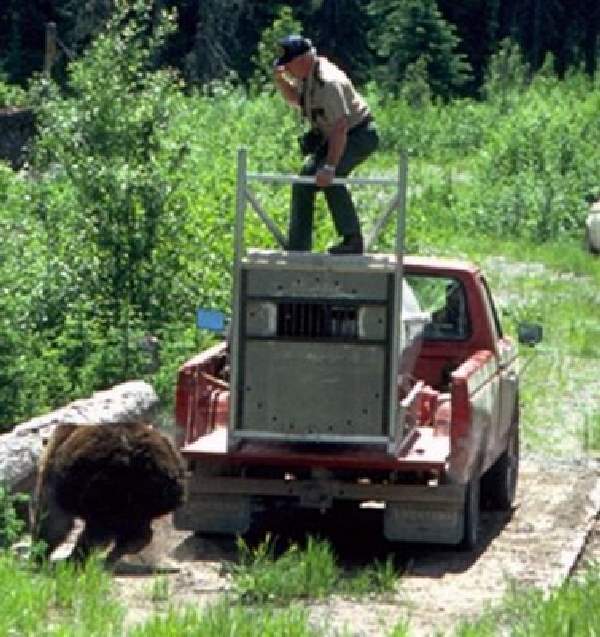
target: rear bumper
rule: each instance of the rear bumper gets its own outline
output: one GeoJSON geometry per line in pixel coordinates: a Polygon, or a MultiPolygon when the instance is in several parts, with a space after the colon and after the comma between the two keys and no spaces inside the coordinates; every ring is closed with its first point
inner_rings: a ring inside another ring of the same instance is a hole
{"type": "Polygon", "coordinates": [[[304,480],[287,480],[263,478],[223,477],[212,477],[204,476],[191,479],[188,485],[188,500],[193,500],[207,496],[242,496],[292,498],[297,499],[300,505],[309,508],[327,508],[327,504],[334,500],[345,500],[361,502],[368,501],[382,501],[388,503],[414,503],[431,504],[438,508],[451,510],[461,506],[464,501],[464,485],[438,485],[370,484],[352,483],[343,481],[310,479],[304,480]]]}
{"type": "Polygon", "coordinates": [[[250,527],[253,513],[267,510],[276,503],[293,509],[316,509],[325,512],[337,501],[363,502],[378,501],[383,503],[383,532],[388,540],[397,541],[456,544],[462,539],[465,490],[464,485],[436,485],[363,484],[324,479],[293,480],[191,475],[189,480],[186,502],[175,514],[175,524],[178,529],[231,534],[245,533],[250,527]]]}

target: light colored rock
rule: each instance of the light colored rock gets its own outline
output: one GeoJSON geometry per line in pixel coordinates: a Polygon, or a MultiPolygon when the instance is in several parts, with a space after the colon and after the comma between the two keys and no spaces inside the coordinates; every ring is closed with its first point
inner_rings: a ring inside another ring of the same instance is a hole
{"type": "Polygon", "coordinates": [[[586,220],[586,241],[589,251],[595,253],[600,253],[600,201],[593,203],[586,220]]]}
{"type": "Polygon", "coordinates": [[[28,480],[35,470],[43,445],[42,439],[39,435],[17,436],[9,433],[0,436],[0,482],[6,484],[11,491],[20,484],[28,480]]]}
{"type": "Polygon", "coordinates": [[[131,422],[149,416],[158,403],[158,398],[152,386],[142,381],[130,381],[106,390],[94,393],[91,398],[76,400],[65,407],[45,415],[37,417],[15,427],[12,433],[16,435],[28,435],[32,433],[39,433],[59,423],[64,424],[107,424],[117,422],[131,422]]]}
{"type": "Polygon", "coordinates": [[[0,436],[0,483],[6,484],[10,491],[30,481],[35,473],[45,438],[50,436],[55,425],[60,424],[107,424],[151,419],[153,411],[158,406],[158,397],[151,385],[142,381],[129,381],[107,390],[94,393],[91,398],[77,400],[60,409],[38,417],[16,426],[11,432],[0,436]]]}

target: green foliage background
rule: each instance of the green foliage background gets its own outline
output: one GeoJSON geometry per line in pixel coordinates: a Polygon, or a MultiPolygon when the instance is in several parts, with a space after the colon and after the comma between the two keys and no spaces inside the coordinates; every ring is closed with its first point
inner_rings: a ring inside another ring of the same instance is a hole
{"type": "MultiPolygon", "coordinates": [[[[187,82],[199,85],[234,73],[246,82],[254,77],[263,33],[283,10],[287,10],[322,52],[336,61],[360,83],[370,78],[377,67],[385,66],[395,78],[407,62],[415,62],[424,52],[435,57],[427,61],[439,82],[441,70],[452,73],[465,63],[473,70],[471,80],[459,87],[462,94],[477,95],[482,85],[490,57],[504,38],[511,37],[519,44],[529,65],[535,72],[542,66],[548,52],[554,56],[556,70],[562,76],[570,69],[582,66],[591,77],[597,68],[600,27],[600,4],[595,0],[404,0],[295,0],[290,2],[250,0],[148,0],[156,16],[164,8],[177,10],[177,28],[170,36],[167,47],[159,53],[159,62],[180,69],[187,82]]],[[[57,76],[64,78],[69,57],[79,55],[102,28],[114,9],[135,0],[54,0],[50,2],[35,0],[4,0],[0,5],[0,72],[4,70],[12,82],[23,83],[43,67],[45,26],[49,20],[56,23],[60,40],[57,76]]],[[[443,79],[442,86],[449,87],[448,77],[443,79]]]]}
{"type": "MultiPolygon", "coordinates": [[[[17,174],[0,164],[0,374],[0,427],[6,428],[23,419],[130,377],[150,379],[167,403],[172,397],[177,366],[205,343],[193,325],[197,306],[228,309],[231,278],[236,148],[246,146],[251,170],[290,173],[298,169],[296,139],[302,124],[265,81],[267,57],[264,47],[255,62],[262,70],[249,90],[233,80],[212,81],[197,89],[183,83],[175,71],[157,68],[156,60],[176,28],[175,17],[165,14],[161,20],[147,3],[123,3],[82,55],[69,65],[62,86],[43,78],[33,81],[26,97],[37,111],[38,131],[29,167],[17,174]],[[156,370],[141,344],[148,334],[159,337],[161,365],[156,370]]],[[[411,250],[426,251],[429,245],[455,235],[521,239],[531,242],[558,241],[581,234],[589,195],[598,194],[596,150],[599,146],[600,88],[596,80],[579,71],[558,80],[550,62],[531,80],[518,46],[508,41],[491,61],[484,87],[486,101],[463,98],[443,102],[433,97],[427,75],[416,69],[399,92],[372,83],[363,87],[381,131],[382,149],[360,169],[363,174],[394,174],[401,149],[410,153],[408,244],[411,250]]],[[[262,186],[256,192],[271,214],[285,230],[288,214],[288,192],[283,188],[262,186]]],[[[363,190],[354,193],[366,228],[390,194],[363,190]]],[[[322,249],[335,238],[328,214],[322,201],[317,213],[316,248],[322,249]]],[[[256,219],[249,225],[249,244],[275,247],[273,241],[256,219]]],[[[289,13],[282,12],[264,38],[270,42],[291,21],[289,13]]],[[[384,235],[377,249],[390,248],[391,235],[384,235]]],[[[10,94],[11,86],[4,83],[0,94],[10,94]]]]}

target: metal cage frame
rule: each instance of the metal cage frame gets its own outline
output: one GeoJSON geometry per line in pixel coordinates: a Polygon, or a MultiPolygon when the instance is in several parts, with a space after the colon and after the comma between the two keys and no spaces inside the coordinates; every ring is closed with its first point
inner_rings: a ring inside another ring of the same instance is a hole
{"type": "MultiPolygon", "coordinates": [[[[395,453],[401,445],[404,437],[404,426],[397,427],[398,422],[404,424],[404,412],[417,393],[413,390],[400,405],[397,400],[398,376],[398,360],[402,345],[401,319],[403,267],[407,189],[408,161],[406,153],[401,153],[396,177],[364,177],[334,178],[330,185],[383,186],[396,186],[396,192],[381,215],[376,220],[365,237],[365,253],[373,245],[396,210],[395,250],[393,262],[394,288],[393,313],[399,320],[393,321],[391,361],[388,396],[388,435],[384,437],[351,437],[342,441],[340,436],[332,435],[302,436],[302,442],[359,443],[384,444],[389,453],[395,453]]],[[[276,184],[316,184],[316,178],[304,176],[247,172],[247,150],[241,147],[237,152],[236,205],[234,239],[233,306],[231,330],[231,387],[233,391],[230,403],[230,416],[227,443],[228,449],[234,449],[243,439],[275,439],[282,441],[299,442],[296,437],[286,434],[246,431],[236,428],[238,416],[238,381],[240,377],[239,360],[240,356],[241,290],[243,263],[246,256],[245,233],[246,210],[248,202],[283,250],[287,247],[285,237],[273,219],[265,212],[254,194],[248,187],[248,181],[276,184]]],[[[340,263],[341,256],[322,255],[323,262],[340,263]]]]}

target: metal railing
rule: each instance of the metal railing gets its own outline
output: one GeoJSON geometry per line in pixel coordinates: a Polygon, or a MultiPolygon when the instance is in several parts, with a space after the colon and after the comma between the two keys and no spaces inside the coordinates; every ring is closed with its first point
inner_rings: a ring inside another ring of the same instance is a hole
{"type": "MultiPolygon", "coordinates": [[[[243,148],[238,150],[237,167],[237,181],[236,220],[237,238],[241,243],[236,249],[236,256],[240,256],[243,250],[244,220],[246,204],[250,203],[253,209],[269,230],[281,248],[287,249],[287,240],[273,219],[266,213],[255,195],[248,187],[247,182],[252,181],[275,184],[301,184],[314,185],[317,177],[309,176],[287,175],[267,173],[256,173],[247,171],[247,151],[243,148]]],[[[402,249],[404,241],[407,173],[407,157],[403,152],[399,161],[397,177],[355,177],[343,178],[335,177],[329,185],[364,186],[397,186],[397,191],[388,203],[383,212],[377,219],[365,236],[365,251],[369,251],[388,222],[394,210],[399,210],[398,219],[396,244],[400,243],[402,249]]],[[[397,248],[396,255],[400,256],[397,248]]]]}

